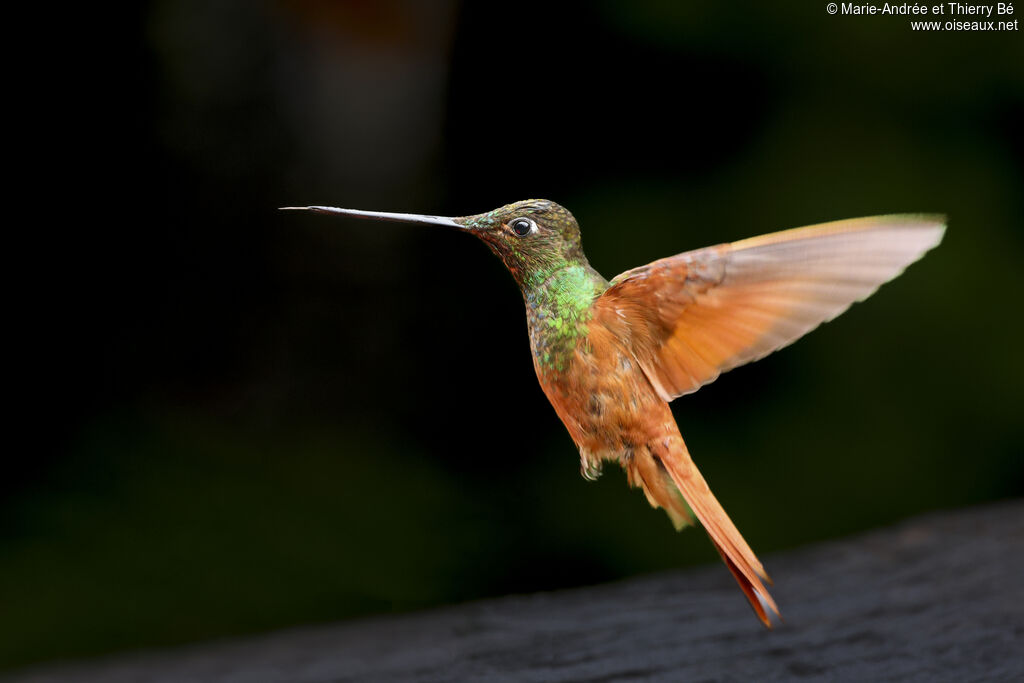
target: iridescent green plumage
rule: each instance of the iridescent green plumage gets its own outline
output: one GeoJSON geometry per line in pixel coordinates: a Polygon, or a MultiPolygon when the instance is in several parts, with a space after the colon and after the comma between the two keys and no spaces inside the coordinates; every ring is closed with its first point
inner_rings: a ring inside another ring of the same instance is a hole
{"type": "Polygon", "coordinates": [[[593,269],[574,264],[557,271],[537,287],[524,290],[532,349],[541,369],[545,372],[565,370],[581,336],[585,337],[588,331],[587,324],[592,316],[590,309],[593,302],[608,285],[593,269]]]}
{"type": "Polygon", "coordinates": [[[565,371],[581,337],[586,337],[592,302],[608,287],[608,283],[588,262],[582,250],[578,224],[570,212],[554,202],[534,199],[510,204],[488,213],[455,220],[477,231],[481,238],[501,258],[520,286],[527,308],[531,345],[539,370],[545,373],[565,371]],[[500,228],[515,218],[526,216],[536,221],[537,231],[530,239],[510,241],[500,228]]]}

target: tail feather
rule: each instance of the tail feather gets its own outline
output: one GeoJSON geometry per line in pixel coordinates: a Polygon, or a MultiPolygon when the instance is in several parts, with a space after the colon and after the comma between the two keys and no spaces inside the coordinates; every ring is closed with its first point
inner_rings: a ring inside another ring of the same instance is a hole
{"type": "Polygon", "coordinates": [[[714,546],[733,575],[759,618],[768,628],[772,627],[767,609],[779,616],[778,607],[764,585],[772,583],[762,565],[713,494],[691,458],[681,437],[675,436],[653,444],[634,457],[630,473],[631,480],[638,479],[652,505],[664,508],[678,528],[684,525],[683,514],[689,519],[691,510],[708,534],[714,546]]]}
{"type": "Polygon", "coordinates": [[[717,542],[712,538],[712,542],[725,564],[736,580],[759,619],[767,628],[772,629],[772,622],[764,607],[766,604],[770,606],[776,616],[780,617],[777,607],[771,597],[766,591],[758,593],[757,589],[740,570],[717,542]]]}

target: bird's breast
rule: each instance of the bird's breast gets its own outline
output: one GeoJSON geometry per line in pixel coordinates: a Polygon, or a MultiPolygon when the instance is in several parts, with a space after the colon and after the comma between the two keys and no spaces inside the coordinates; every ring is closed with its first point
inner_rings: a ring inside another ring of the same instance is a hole
{"type": "Polygon", "coordinates": [[[663,432],[667,423],[676,428],[667,404],[661,400],[637,363],[627,342],[598,322],[591,320],[575,336],[570,347],[563,348],[559,340],[531,328],[531,343],[534,353],[534,364],[541,386],[584,457],[584,474],[588,472],[588,457],[593,459],[595,469],[601,460],[626,456],[634,449],[663,432]],[[544,362],[551,359],[553,352],[559,353],[560,364],[544,362]]]}

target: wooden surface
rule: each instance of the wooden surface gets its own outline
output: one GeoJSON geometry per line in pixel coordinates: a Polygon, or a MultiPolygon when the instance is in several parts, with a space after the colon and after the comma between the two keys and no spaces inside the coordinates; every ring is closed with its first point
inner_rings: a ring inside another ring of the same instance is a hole
{"type": "Polygon", "coordinates": [[[764,558],[777,583],[774,593],[787,621],[771,632],[760,626],[726,570],[721,565],[654,575],[596,587],[490,600],[403,616],[374,618],[80,663],[36,668],[2,679],[35,683],[124,682],[323,683],[345,681],[807,681],[1024,681],[1024,500],[915,518],[888,529],[764,558]]]}

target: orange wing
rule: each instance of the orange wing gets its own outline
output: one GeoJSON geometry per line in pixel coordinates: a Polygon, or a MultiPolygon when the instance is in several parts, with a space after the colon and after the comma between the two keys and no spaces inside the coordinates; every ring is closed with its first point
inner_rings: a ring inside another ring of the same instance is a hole
{"type": "Polygon", "coordinates": [[[620,326],[628,329],[635,357],[662,399],[670,401],[716,379],[720,373],[757,359],[787,345],[871,294],[940,242],[946,225],[944,216],[891,215],[834,222],[780,232],[676,255],[618,275],[595,303],[595,314],[607,319],[619,318],[620,326]]]}

